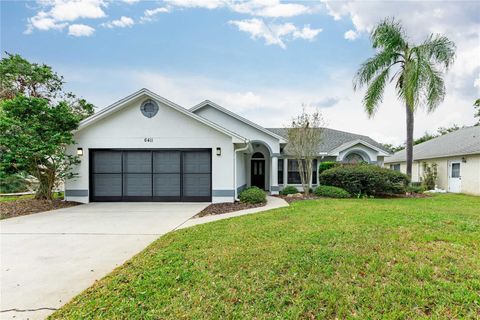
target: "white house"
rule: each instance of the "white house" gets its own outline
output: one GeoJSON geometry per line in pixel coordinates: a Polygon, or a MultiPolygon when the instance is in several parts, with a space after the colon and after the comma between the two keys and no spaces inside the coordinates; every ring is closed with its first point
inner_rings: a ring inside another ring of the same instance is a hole
{"type": "MultiPolygon", "coordinates": [[[[287,143],[286,128],[264,128],[208,100],[190,109],[186,109],[146,89],[141,89],[82,121],[74,136],[76,144],[69,147],[69,153],[80,155],[81,162],[75,169],[76,177],[64,183],[66,199],[86,203],[92,201],[182,201],[233,202],[244,188],[255,185],[276,195],[284,185],[300,185],[296,162],[283,151],[287,143]]],[[[319,146],[317,163],[321,161],[364,161],[383,165],[384,157],[390,155],[381,145],[368,137],[325,128],[323,132],[323,141],[319,146]]],[[[313,186],[318,183],[317,164],[311,181],[313,186]]]]}
{"type": "MultiPolygon", "coordinates": [[[[421,182],[423,174],[423,163],[433,164],[437,164],[438,177],[437,178],[437,187],[453,193],[463,193],[476,195],[480,195],[480,126],[475,126],[461,129],[419,144],[413,147],[413,155],[412,178],[412,182],[421,182]]],[[[406,154],[405,150],[401,150],[390,157],[385,161],[385,166],[389,167],[394,170],[406,173],[406,154]]]]}

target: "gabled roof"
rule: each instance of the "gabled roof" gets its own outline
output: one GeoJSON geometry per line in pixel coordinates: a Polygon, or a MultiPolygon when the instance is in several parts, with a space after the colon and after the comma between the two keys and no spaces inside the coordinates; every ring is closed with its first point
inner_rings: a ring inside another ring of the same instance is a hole
{"type": "MultiPolygon", "coordinates": [[[[390,154],[382,145],[371,138],[367,136],[346,132],[332,129],[328,128],[321,128],[322,132],[322,140],[318,147],[319,154],[323,154],[334,155],[338,153],[340,149],[343,150],[349,147],[360,143],[365,145],[368,147],[386,155],[390,154]]],[[[267,128],[268,130],[280,135],[287,137],[287,128],[267,128]]]]}
{"type": "Polygon", "coordinates": [[[235,113],[234,113],[227,109],[222,107],[219,105],[209,100],[206,100],[202,102],[189,109],[193,113],[207,106],[210,106],[244,123],[277,139],[280,140],[280,143],[286,143],[287,141],[285,137],[254,123],[249,120],[242,117],[235,113]]]}
{"type": "MultiPolygon", "coordinates": [[[[413,147],[413,160],[418,160],[457,156],[461,156],[471,154],[480,154],[480,126],[475,126],[473,127],[466,127],[450,133],[438,137],[419,144],[413,147]]],[[[402,162],[406,161],[406,150],[402,150],[395,153],[392,157],[388,158],[385,162],[391,163],[396,162],[402,162]]]]}
{"type": "Polygon", "coordinates": [[[115,112],[120,110],[134,100],[143,96],[146,96],[158,101],[163,104],[172,108],[177,111],[202,123],[237,140],[236,142],[244,142],[249,140],[240,135],[229,130],[219,125],[197,115],[165,98],[164,98],[145,88],[143,88],[124,98],[101,110],[89,117],[81,121],[77,130],[75,131],[80,131],[99,120],[104,118],[115,112]]]}

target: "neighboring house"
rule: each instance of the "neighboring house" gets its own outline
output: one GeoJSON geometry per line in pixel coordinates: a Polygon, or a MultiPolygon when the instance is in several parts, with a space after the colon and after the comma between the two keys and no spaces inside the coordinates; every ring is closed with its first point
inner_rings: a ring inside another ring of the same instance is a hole
{"type": "MultiPolygon", "coordinates": [[[[480,126],[474,127],[467,127],[427,141],[414,146],[413,153],[412,182],[420,182],[423,175],[423,162],[430,164],[435,163],[438,165],[438,172],[437,187],[446,190],[450,192],[480,195],[480,126]]],[[[406,150],[402,150],[385,160],[385,166],[406,173],[406,150]]]]}
{"type": "MultiPolygon", "coordinates": [[[[210,101],[205,101],[188,110],[146,89],[142,89],[102,110],[82,121],[74,136],[76,144],[69,147],[69,153],[81,155],[81,163],[74,169],[79,176],[66,182],[65,189],[66,199],[79,202],[102,201],[184,201],[233,202],[244,188],[255,185],[276,195],[285,184],[300,185],[296,161],[289,158],[283,151],[287,143],[286,129],[266,129],[210,101]]],[[[324,139],[319,146],[317,162],[329,160],[352,162],[363,161],[382,165],[384,157],[390,155],[381,145],[368,137],[330,129],[324,129],[324,139]]],[[[318,183],[317,165],[315,165],[312,186],[318,183]]]]}

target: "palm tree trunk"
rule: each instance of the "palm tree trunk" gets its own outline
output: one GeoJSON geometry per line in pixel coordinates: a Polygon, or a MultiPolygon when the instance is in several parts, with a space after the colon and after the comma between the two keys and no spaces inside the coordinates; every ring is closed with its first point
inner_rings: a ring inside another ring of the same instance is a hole
{"type": "Polygon", "coordinates": [[[406,126],[407,130],[406,151],[406,160],[407,162],[406,167],[406,171],[407,175],[411,178],[412,174],[413,154],[413,142],[414,120],[414,113],[411,107],[407,104],[406,105],[406,126]]]}

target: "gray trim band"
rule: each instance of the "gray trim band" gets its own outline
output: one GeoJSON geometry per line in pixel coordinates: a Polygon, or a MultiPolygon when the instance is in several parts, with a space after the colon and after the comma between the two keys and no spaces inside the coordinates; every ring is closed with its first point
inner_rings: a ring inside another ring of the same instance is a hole
{"type": "Polygon", "coordinates": [[[212,190],[212,196],[215,197],[227,197],[234,196],[234,190],[212,190]]]}
{"type": "Polygon", "coordinates": [[[237,195],[242,191],[245,189],[246,189],[247,185],[245,183],[244,185],[237,187],[237,195]]]}
{"type": "Polygon", "coordinates": [[[68,189],[66,190],[65,191],[65,196],[70,197],[87,197],[88,195],[88,189],[68,189]]]}
{"type": "Polygon", "coordinates": [[[270,191],[279,191],[279,189],[280,191],[279,186],[271,186],[270,189],[270,191]]]}

